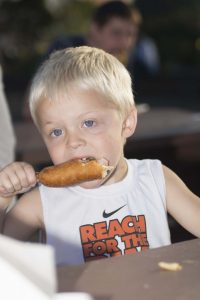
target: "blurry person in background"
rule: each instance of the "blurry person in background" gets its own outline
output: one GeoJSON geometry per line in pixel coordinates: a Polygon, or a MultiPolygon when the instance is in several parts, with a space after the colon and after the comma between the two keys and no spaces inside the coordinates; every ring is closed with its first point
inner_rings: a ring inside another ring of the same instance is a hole
{"type": "Polygon", "coordinates": [[[151,77],[158,74],[160,67],[160,61],[157,47],[152,39],[141,32],[142,17],[137,7],[128,4],[121,1],[107,1],[97,7],[93,14],[88,32],[86,36],[79,35],[67,36],[59,36],[53,41],[44,57],[46,59],[52,51],[70,47],[86,45],[102,49],[118,58],[127,68],[131,74],[134,83],[142,77],[151,77]]]}
{"type": "MultiPolygon", "coordinates": [[[[91,21],[88,32],[86,36],[80,35],[66,35],[58,36],[52,43],[49,47],[47,51],[40,60],[42,61],[46,60],[53,51],[62,49],[70,47],[75,47],[87,45],[93,47],[99,48],[115,56],[128,68],[128,59],[130,55],[136,44],[138,35],[138,24],[135,24],[134,21],[131,6],[121,1],[107,1],[100,5],[98,5],[92,16],[91,21]]],[[[23,115],[26,120],[31,120],[29,110],[26,102],[23,108],[23,115]]],[[[132,71],[129,70],[132,75],[134,76],[132,71]]],[[[130,66],[132,69],[132,64],[130,66]]]]}
{"type": "MultiPolygon", "coordinates": [[[[53,51],[71,47],[76,47],[86,45],[102,49],[118,58],[127,68],[131,75],[133,81],[134,89],[137,94],[137,84],[141,78],[155,75],[158,70],[158,53],[156,48],[152,41],[145,39],[140,36],[140,27],[142,22],[142,18],[138,9],[121,1],[107,1],[97,7],[93,14],[87,35],[86,36],[78,35],[69,35],[59,36],[54,40],[41,60],[46,60],[53,51]]],[[[27,103],[23,106],[23,113],[24,119],[29,120],[31,119],[27,103]]]]}
{"type": "Polygon", "coordinates": [[[159,74],[160,68],[160,57],[158,49],[156,44],[152,38],[145,34],[142,29],[143,18],[139,10],[135,7],[132,10],[132,16],[133,22],[136,28],[138,28],[138,33],[137,40],[135,44],[132,48],[129,55],[128,66],[127,66],[130,71],[131,71],[132,75],[134,74],[135,80],[140,79],[140,77],[153,77],[159,74]]]}
{"type": "Polygon", "coordinates": [[[93,15],[88,33],[85,37],[80,35],[68,36],[60,36],[53,41],[44,57],[47,58],[52,51],[70,47],[74,47],[79,46],[86,45],[102,49],[107,52],[117,57],[123,64],[127,66],[130,53],[134,49],[137,42],[138,34],[138,23],[135,23],[133,16],[133,9],[128,5],[121,1],[109,1],[98,6],[93,15]]]}

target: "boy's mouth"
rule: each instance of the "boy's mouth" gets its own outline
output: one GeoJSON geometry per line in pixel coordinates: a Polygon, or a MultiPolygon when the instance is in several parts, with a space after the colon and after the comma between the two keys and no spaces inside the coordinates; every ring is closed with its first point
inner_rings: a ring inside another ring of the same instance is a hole
{"type": "Polygon", "coordinates": [[[94,157],[82,157],[84,158],[80,158],[80,160],[82,163],[86,163],[93,160],[97,161],[98,163],[105,166],[109,166],[109,164],[108,160],[104,158],[98,159],[97,159],[94,157]]]}
{"type": "Polygon", "coordinates": [[[100,183],[102,184],[106,181],[111,174],[114,168],[113,166],[109,166],[109,161],[106,159],[105,158],[97,159],[94,157],[84,157],[80,159],[81,162],[86,164],[88,162],[94,160],[98,162],[100,164],[101,164],[104,169],[104,173],[102,179],[103,181],[100,183]]]}
{"type": "Polygon", "coordinates": [[[84,163],[84,162],[87,163],[88,161],[97,160],[93,157],[83,157],[79,159],[81,160],[80,161],[84,163]]]}

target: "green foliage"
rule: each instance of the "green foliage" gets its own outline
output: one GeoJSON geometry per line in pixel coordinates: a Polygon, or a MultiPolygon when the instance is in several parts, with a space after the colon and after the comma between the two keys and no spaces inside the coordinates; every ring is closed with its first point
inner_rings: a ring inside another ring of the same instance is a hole
{"type": "Polygon", "coordinates": [[[52,22],[52,18],[45,8],[43,1],[36,0],[36,1],[31,0],[11,1],[1,1],[0,6],[0,33],[1,37],[0,48],[0,55],[1,61],[4,67],[4,71],[5,75],[10,72],[14,73],[20,72],[20,69],[24,71],[32,70],[35,61],[38,55],[36,48],[37,41],[39,40],[42,35],[43,29],[47,26],[52,22]]]}
{"type": "Polygon", "coordinates": [[[61,9],[55,10],[53,15],[54,19],[52,24],[51,25],[50,31],[52,30],[53,33],[57,35],[61,33],[62,34],[79,33],[86,33],[88,29],[90,22],[91,17],[94,6],[91,2],[84,1],[70,1],[66,3],[60,8],[61,9]]]}
{"type": "Polygon", "coordinates": [[[44,0],[19,0],[17,1],[5,0],[0,2],[0,33],[1,37],[0,46],[0,58],[4,68],[4,74],[6,75],[12,73],[12,75],[22,73],[26,76],[31,76],[40,58],[47,50],[48,46],[55,37],[59,35],[71,33],[86,33],[90,21],[90,17],[94,6],[91,2],[75,1],[69,1],[63,2],[63,5],[52,11],[49,11],[46,6],[44,0]]]}

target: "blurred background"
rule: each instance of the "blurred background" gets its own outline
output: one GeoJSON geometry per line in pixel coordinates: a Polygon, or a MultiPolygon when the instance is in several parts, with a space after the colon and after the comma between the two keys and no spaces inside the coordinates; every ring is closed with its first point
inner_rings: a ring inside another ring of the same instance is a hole
{"type": "MultiPolygon", "coordinates": [[[[137,6],[141,13],[142,19],[141,32],[153,39],[158,48],[160,59],[160,69],[157,75],[152,78],[147,78],[144,80],[139,80],[135,94],[137,103],[147,102],[152,106],[176,106],[196,110],[200,110],[200,24],[200,0],[175,0],[171,1],[163,0],[138,0],[136,1],[125,1],[137,6]]],[[[89,25],[91,16],[97,4],[104,1],[58,0],[0,0],[0,60],[3,66],[5,91],[7,96],[12,116],[14,121],[22,119],[22,108],[27,86],[32,76],[42,57],[55,37],[62,34],[86,33],[89,25]]]]}

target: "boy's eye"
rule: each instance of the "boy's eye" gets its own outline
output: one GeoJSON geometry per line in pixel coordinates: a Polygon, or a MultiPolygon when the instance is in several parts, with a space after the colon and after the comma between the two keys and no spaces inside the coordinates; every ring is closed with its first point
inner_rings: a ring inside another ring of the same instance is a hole
{"type": "Polygon", "coordinates": [[[62,135],[63,131],[62,129],[55,129],[51,132],[51,136],[55,137],[59,137],[58,136],[62,135]]]}
{"type": "Polygon", "coordinates": [[[95,121],[91,120],[88,120],[84,121],[84,122],[83,126],[89,128],[94,126],[95,125],[95,121]]]}

